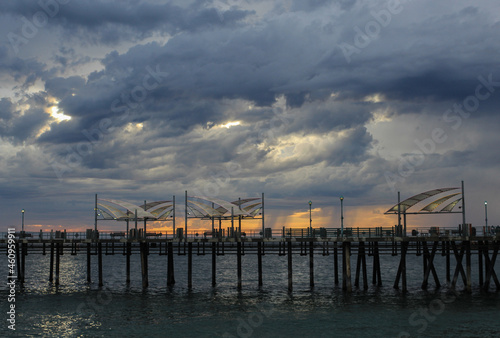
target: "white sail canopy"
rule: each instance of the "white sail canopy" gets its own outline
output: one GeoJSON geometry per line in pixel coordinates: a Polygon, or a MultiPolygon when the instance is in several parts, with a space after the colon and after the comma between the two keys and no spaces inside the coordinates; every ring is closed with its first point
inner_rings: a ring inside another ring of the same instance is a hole
{"type": "MultiPolygon", "coordinates": [[[[431,190],[418,194],[407,199],[395,205],[385,212],[385,214],[393,214],[398,213],[398,204],[399,206],[399,212],[404,213],[410,208],[422,201],[426,199],[439,194],[447,191],[459,189],[460,188],[443,188],[431,190]]],[[[433,204],[432,203],[423,208],[433,208],[433,204]]],[[[449,195],[449,198],[456,195],[449,195]]],[[[447,200],[448,199],[444,199],[441,203],[447,200]]],[[[424,211],[429,211],[428,209],[424,211]]]]}

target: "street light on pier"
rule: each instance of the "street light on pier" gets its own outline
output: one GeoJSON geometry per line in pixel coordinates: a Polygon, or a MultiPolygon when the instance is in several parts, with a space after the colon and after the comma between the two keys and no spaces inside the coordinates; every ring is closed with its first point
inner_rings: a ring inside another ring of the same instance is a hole
{"type": "Polygon", "coordinates": [[[343,222],[344,218],[343,213],[343,203],[344,197],[342,196],[340,197],[341,207],[341,237],[343,237],[343,230],[344,226],[343,222]]]}
{"type": "Polygon", "coordinates": [[[487,201],[484,202],[485,208],[485,230],[488,234],[488,224],[487,209],[487,201]]]}
{"type": "Polygon", "coordinates": [[[22,209],[22,228],[21,230],[23,234],[24,232],[24,219],[25,209],[22,209]]]}
{"type": "Polygon", "coordinates": [[[310,229],[309,227],[310,232],[310,236],[312,236],[312,212],[311,214],[312,201],[309,201],[308,204],[309,204],[310,220],[310,229]]]}

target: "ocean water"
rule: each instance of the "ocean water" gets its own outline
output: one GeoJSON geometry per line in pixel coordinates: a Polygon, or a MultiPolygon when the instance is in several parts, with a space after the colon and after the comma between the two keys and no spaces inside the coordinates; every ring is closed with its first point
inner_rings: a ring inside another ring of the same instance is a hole
{"type": "MultiPolygon", "coordinates": [[[[8,330],[8,288],[5,282],[0,287],[0,302],[3,315],[0,337],[266,337],[500,337],[500,296],[491,282],[491,292],[480,291],[478,284],[477,256],[473,256],[473,293],[465,293],[460,278],[456,290],[449,289],[445,284],[444,258],[437,254],[434,261],[442,287],[436,289],[431,275],[427,292],[420,288],[423,276],[422,257],[407,256],[408,293],[404,294],[393,287],[400,256],[381,255],[382,287],[371,285],[371,271],[372,257],[367,257],[369,290],[354,288],[351,294],[343,292],[340,285],[334,285],[333,256],[315,255],[315,286],[312,290],[309,285],[309,256],[293,255],[293,292],[287,290],[287,257],[268,253],[263,258],[263,286],[259,289],[257,279],[257,255],[248,253],[242,257],[243,271],[243,288],[237,290],[236,255],[217,256],[217,287],[211,287],[211,255],[193,256],[193,289],[187,289],[187,256],[174,256],[176,285],[170,288],[166,286],[167,256],[149,255],[149,287],[142,290],[139,255],[131,256],[131,284],[125,284],[125,255],[103,255],[104,275],[104,287],[100,288],[96,284],[97,275],[96,256],[92,257],[94,283],[86,284],[86,258],[84,254],[73,256],[66,253],[61,257],[60,285],[56,287],[48,282],[49,266],[49,255],[29,254],[26,261],[26,282],[24,288],[16,287],[16,331],[8,330]]],[[[7,277],[7,260],[3,259],[0,268],[0,275],[7,277]]],[[[354,283],[356,255],[352,255],[352,282],[354,283]]],[[[452,275],[456,263],[452,260],[452,275]]]]}

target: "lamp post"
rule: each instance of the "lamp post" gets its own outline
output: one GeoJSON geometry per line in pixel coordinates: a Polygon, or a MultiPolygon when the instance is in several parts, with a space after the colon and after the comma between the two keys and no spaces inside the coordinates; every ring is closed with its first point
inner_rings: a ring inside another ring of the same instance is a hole
{"type": "Polygon", "coordinates": [[[311,214],[312,201],[310,201],[308,202],[309,206],[310,220],[310,229],[309,227],[310,236],[312,236],[312,212],[311,214]]]}
{"type": "Polygon", "coordinates": [[[487,209],[487,201],[484,202],[485,208],[485,229],[488,234],[488,224],[487,209]]]}
{"type": "Polygon", "coordinates": [[[94,229],[94,238],[97,239],[97,231],[98,213],[98,199],[97,194],[95,194],[95,198],[94,213],[95,218],[94,229]]]}
{"type": "Polygon", "coordinates": [[[21,230],[23,234],[24,232],[24,217],[25,211],[26,210],[22,209],[22,228],[21,230]]]}
{"type": "Polygon", "coordinates": [[[343,230],[344,226],[343,222],[344,218],[343,213],[343,203],[344,197],[342,196],[340,197],[341,207],[341,237],[343,237],[343,230]]]}
{"type": "Polygon", "coordinates": [[[231,236],[234,238],[236,238],[234,230],[234,207],[231,207],[231,236]]]}

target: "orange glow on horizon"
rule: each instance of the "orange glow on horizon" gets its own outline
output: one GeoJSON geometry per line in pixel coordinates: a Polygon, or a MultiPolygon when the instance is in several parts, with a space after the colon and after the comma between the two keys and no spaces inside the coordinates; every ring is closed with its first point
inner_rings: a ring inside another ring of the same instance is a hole
{"type": "MultiPolygon", "coordinates": [[[[344,207],[344,228],[356,228],[391,227],[397,224],[397,216],[383,214],[391,207],[387,205],[380,205],[376,206],[354,206],[344,207]]],[[[287,211],[273,210],[266,213],[265,220],[265,227],[274,229],[291,228],[305,229],[309,227],[309,210],[298,211],[291,214],[287,211]]],[[[311,209],[312,228],[340,228],[340,208],[325,208],[317,207],[311,209]]],[[[407,215],[407,230],[419,227],[442,226],[453,226],[460,223],[460,217],[458,213],[455,218],[443,216],[424,216],[407,215]]],[[[84,232],[88,229],[94,229],[94,224],[90,222],[86,225],[77,224],[73,225],[30,224],[25,226],[25,231],[32,232],[47,232],[65,229],[69,232],[84,232]]],[[[197,232],[201,235],[206,231],[211,231],[212,226],[210,220],[188,219],[188,233],[197,232]]],[[[98,230],[103,232],[120,231],[126,231],[126,223],[121,221],[99,221],[98,230]]],[[[147,232],[159,232],[171,235],[173,231],[173,223],[169,222],[147,222],[147,232]]],[[[242,220],[242,231],[249,233],[260,233],[262,226],[262,219],[242,220]]],[[[184,218],[178,217],[176,221],[176,228],[185,228],[184,218]]],[[[231,227],[231,220],[222,220],[222,230],[231,227]]],[[[135,228],[135,222],[129,222],[129,229],[135,228]]],[[[219,229],[219,222],[215,219],[214,228],[219,229]]],[[[138,228],[142,230],[144,223],[138,221],[138,228]]],[[[234,227],[238,228],[238,219],[234,218],[234,227]]],[[[20,225],[15,228],[20,228],[20,225]]]]}

